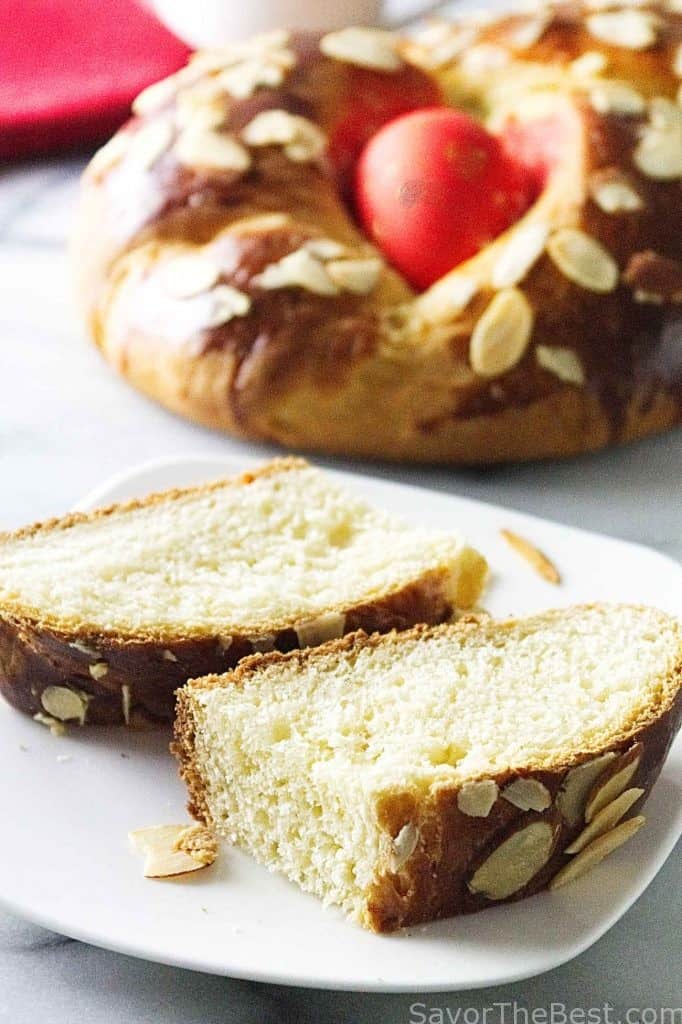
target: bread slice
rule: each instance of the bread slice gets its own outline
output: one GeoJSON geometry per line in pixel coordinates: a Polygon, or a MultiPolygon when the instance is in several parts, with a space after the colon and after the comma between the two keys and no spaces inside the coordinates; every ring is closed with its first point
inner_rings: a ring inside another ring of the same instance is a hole
{"type": "Polygon", "coordinates": [[[455,623],[369,637],[360,632],[310,651],[252,657],[228,674],[190,682],[179,694],[175,745],[194,815],[261,861],[372,929],[383,931],[524,897],[546,886],[568,863],[577,875],[642,823],[638,818],[618,833],[620,818],[636,813],[657,776],[682,714],[682,629],[664,613],[641,607],[596,605],[577,607],[504,623],[455,623]]]}
{"type": "Polygon", "coordinates": [[[287,650],[340,636],[357,628],[384,631],[448,619],[456,608],[470,608],[479,598],[486,574],[486,561],[452,532],[413,528],[397,517],[375,509],[302,460],[284,458],[237,479],[166,493],[84,515],[74,515],[0,537],[0,689],[15,706],[46,721],[129,722],[137,711],[155,719],[172,719],[175,689],[191,676],[224,671],[255,650],[287,650]]]}

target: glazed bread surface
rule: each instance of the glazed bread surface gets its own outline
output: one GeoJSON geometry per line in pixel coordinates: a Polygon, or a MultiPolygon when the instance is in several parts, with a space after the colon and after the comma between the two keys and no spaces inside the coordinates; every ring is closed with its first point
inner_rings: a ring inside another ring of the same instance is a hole
{"type": "Polygon", "coordinates": [[[369,927],[381,930],[481,908],[538,891],[571,862],[570,843],[613,842],[613,828],[636,829],[640,817],[619,824],[627,811],[637,810],[654,782],[679,723],[682,662],[682,634],[677,623],[660,612],[630,606],[584,606],[503,623],[460,623],[369,637],[359,633],[308,652],[253,657],[227,675],[190,682],[179,694],[176,745],[194,814],[263,863],[369,927]],[[591,808],[610,808],[581,840],[591,808]],[[591,802],[592,787],[606,794],[591,802]]]}
{"type": "Polygon", "coordinates": [[[174,689],[191,675],[226,669],[254,650],[291,649],[339,636],[360,626],[384,630],[448,618],[458,606],[470,608],[479,596],[486,572],[484,560],[452,532],[413,528],[400,519],[372,507],[302,460],[280,460],[240,478],[169,493],[85,515],[75,515],[0,538],[0,686],[11,701],[31,713],[56,714],[60,703],[73,711],[68,717],[93,721],[129,716],[136,707],[163,718],[172,715],[174,689]]]}

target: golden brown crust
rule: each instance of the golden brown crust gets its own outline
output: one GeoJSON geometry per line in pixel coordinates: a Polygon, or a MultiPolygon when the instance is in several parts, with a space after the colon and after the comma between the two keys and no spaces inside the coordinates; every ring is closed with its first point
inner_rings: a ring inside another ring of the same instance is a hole
{"type": "MultiPolygon", "coordinates": [[[[83,695],[87,705],[84,715],[87,724],[130,723],[138,720],[167,721],[174,717],[175,691],[188,679],[227,671],[256,650],[264,637],[278,652],[298,648],[301,642],[296,627],[303,624],[293,619],[260,623],[243,632],[203,629],[179,632],[166,629],[105,630],[95,624],[60,617],[48,609],[38,610],[7,602],[0,609],[0,693],[17,708],[33,716],[46,710],[40,699],[49,686],[64,686],[83,695]]],[[[400,588],[354,606],[319,609],[320,616],[330,611],[343,615],[343,633],[360,629],[381,632],[409,627],[419,622],[437,623],[449,619],[459,599],[463,605],[476,600],[486,574],[485,561],[473,551],[461,568],[461,578],[454,580],[447,567],[431,570],[400,588]]],[[[234,479],[155,494],[139,500],[55,519],[0,536],[0,546],[42,532],[55,532],[193,494],[203,494],[228,486],[243,486],[265,476],[295,470],[307,465],[302,459],[288,458],[274,461],[234,479]]]]}
{"type": "MultiPolygon", "coordinates": [[[[318,295],[297,286],[264,291],[255,279],[264,269],[312,239],[331,238],[347,247],[354,259],[375,255],[344,207],[336,181],[323,157],[295,163],[278,147],[251,148],[249,172],[187,170],[167,150],[152,169],[137,175],[124,163],[86,176],[81,221],[75,243],[83,306],[93,337],[107,359],[141,390],[178,413],[211,427],[302,449],[402,460],[478,463],[570,455],[640,438],[681,422],[680,291],[670,287],[682,267],[679,177],[655,178],[640,169],[633,156],[651,115],[644,100],[663,97],[674,101],[678,83],[672,64],[682,36],[682,15],[655,6],[658,27],[656,42],[644,50],[612,46],[586,31],[586,11],[573,3],[558,5],[536,41],[519,49],[514,40],[533,17],[513,15],[476,30],[466,51],[425,72],[407,64],[393,73],[374,72],[321,55],[316,36],[294,35],[285,45],[295,64],[276,88],[259,88],[247,100],[225,98],[225,129],[237,136],[259,111],[278,108],[309,119],[333,139],[352,97],[372,89],[419,92],[435,81],[452,103],[487,105],[504,120],[517,115],[542,76],[555,92],[564,134],[560,156],[545,191],[528,217],[546,220],[552,229],[577,228],[599,241],[617,262],[621,283],[609,294],[594,293],[569,281],[545,253],[519,284],[536,315],[531,342],[517,366],[493,379],[476,375],[468,359],[472,330],[494,295],[489,273],[500,248],[528,218],[420,297],[386,266],[369,294],[318,295]],[[162,265],[178,253],[207,255],[222,266],[222,282],[237,288],[252,301],[250,311],[212,329],[177,329],[177,304],[166,308],[151,287],[162,265]],[[626,114],[591,105],[591,88],[622,79],[645,97],[640,110],[626,114]],[[638,210],[607,212],[594,199],[594,185],[621,175],[643,200],[638,210]],[[461,274],[477,278],[480,289],[463,312],[444,308],[434,293],[461,274]],[[582,379],[567,381],[537,361],[538,346],[570,350],[582,368],[582,379]],[[466,58],[478,47],[495,47],[509,62],[475,77],[466,58]],[[576,57],[602,53],[609,65],[582,83],[571,67],[576,57]],[[287,215],[283,224],[247,225],[247,218],[273,212],[287,215]],[[658,291],[636,285],[643,275],[648,281],[662,282],[658,291]]],[[[138,118],[125,130],[129,135],[169,117],[177,108],[172,100],[158,112],[138,118]]],[[[434,50],[411,45],[408,56],[428,66],[434,50]]]]}
{"type": "MultiPolygon", "coordinates": [[[[560,758],[554,763],[519,765],[490,777],[498,786],[498,794],[488,814],[478,818],[461,810],[458,801],[462,786],[442,786],[428,795],[399,789],[382,797],[376,808],[378,825],[394,840],[405,827],[416,830],[416,846],[402,866],[385,865],[378,873],[367,895],[364,925],[380,932],[463,913],[472,913],[503,902],[517,901],[543,889],[571,858],[564,852],[584,827],[584,820],[569,821],[556,799],[571,770],[608,752],[625,756],[624,761],[639,755],[637,769],[626,785],[645,791],[628,809],[628,818],[638,813],[654,785],[682,721],[682,636],[676,664],[661,684],[657,702],[643,710],[621,733],[602,746],[593,745],[572,756],[560,758]],[[494,900],[468,887],[476,870],[499,845],[514,832],[534,822],[547,822],[553,831],[552,854],[531,880],[509,897],[494,900]],[[532,779],[546,787],[548,806],[540,811],[522,809],[501,796],[505,787],[518,779],[532,779]]],[[[195,689],[242,684],[265,665],[306,662],[364,646],[373,647],[457,630],[474,630],[483,637],[513,628],[516,622],[490,623],[464,619],[457,623],[434,627],[418,626],[404,633],[385,636],[349,635],[315,650],[267,654],[245,659],[230,675],[192,681],[179,692],[174,751],[180,762],[180,773],[188,788],[190,812],[206,824],[212,824],[205,786],[195,754],[195,726],[192,694],[195,689]]],[[[597,781],[602,783],[622,765],[611,761],[597,781]]],[[[566,608],[540,616],[544,619],[566,615],[566,608]]]]}

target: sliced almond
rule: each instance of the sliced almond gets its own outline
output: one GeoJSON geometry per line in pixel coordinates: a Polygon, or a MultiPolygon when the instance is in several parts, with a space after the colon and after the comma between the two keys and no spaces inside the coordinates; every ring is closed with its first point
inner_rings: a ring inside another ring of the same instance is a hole
{"type": "Polygon", "coordinates": [[[199,297],[202,303],[201,329],[212,329],[220,327],[237,317],[245,316],[251,309],[251,300],[249,296],[229,285],[221,284],[199,297]]]}
{"type": "Polygon", "coordinates": [[[42,712],[39,712],[33,715],[33,720],[42,725],[48,728],[53,736],[64,736],[66,729],[62,722],[55,718],[42,712]]]}
{"type": "Polygon", "coordinates": [[[638,170],[648,177],[660,181],[674,180],[682,177],[682,129],[676,125],[668,126],[650,126],[643,134],[633,153],[633,161],[638,170]]]}
{"type": "Polygon", "coordinates": [[[341,638],[344,634],[346,621],[345,613],[333,612],[328,612],[309,621],[297,624],[295,630],[298,639],[299,647],[317,646],[329,640],[341,638]]]}
{"type": "Polygon", "coordinates": [[[518,534],[508,529],[500,530],[501,535],[510,546],[525,559],[542,578],[553,584],[557,585],[561,583],[561,576],[556,567],[545,554],[527,540],[518,534]]]}
{"type": "Polygon", "coordinates": [[[377,29],[358,27],[350,27],[329,33],[320,39],[320,50],[324,55],[343,62],[386,72],[397,71],[404,63],[396,51],[396,41],[392,33],[377,29]]]}
{"type": "Polygon", "coordinates": [[[176,96],[179,85],[179,81],[177,75],[171,75],[152,84],[140,92],[133,101],[132,108],[133,113],[138,116],[145,116],[161,109],[169,104],[176,96]]]}
{"type": "Polygon", "coordinates": [[[316,124],[307,118],[295,115],[281,109],[271,109],[260,112],[246,125],[241,134],[242,140],[252,147],[281,146],[288,158],[295,162],[306,162],[314,159],[322,153],[326,146],[326,135],[316,124]]]}
{"type": "Polygon", "coordinates": [[[489,779],[484,779],[465,783],[458,792],[457,803],[459,810],[468,816],[484,818],[488,816],[497,799],[499,791],[496,781],[489,779]]]}
{"type": "Polygon", "coordinates": [[[85,723],[89,698],[65,686],[49,685],[41,694],[41,704],[48,715],[61,722],[77,720],[81,726],[85,723]]]}
{"type": "Polygon", "coordinates": [[[170,147],[173,140],[174,132],[171,122],[165,118],[144,124],[136,133],[130,133],[130,141],[128,149],[128,158],[141,169],[146,171],[151,169],[170,147]]]}
{"type": "Polygon", "coordinates": [[[122,131],[115,135],[102,147],[94,154],[87,168],[87,174],[92,180],[99,181],[110,170],[122,161],[128,150],[132,136],[130,132],[122,131]]]}
{"type": "Polygon", "coordinates": [[[502,288],[516,285],[524,279],[544,251],[549,234],[549,227],[546,223],[535,222],[515,229],[512,235],[494,264],[491,275],[491,282],[494,288],[502,288]]]}
{"type": "Polygon", "coordinates": [[[95,661],[101,660],[101,655],[99,651],[92,646],[79,641],[69,643],[69,648],[70,647],[87,656],[95,661]]]}
{"type": "Polygon", "coordinates": [[[493,377],[503,374],[515,366],[524,355],[532,333],[534,318],[533,310],[524,294],[516,288],[506,288],[496,294],[476,324],[471,337],[469,355],[471,367],[478,376],[493,377]]]}
{"type": "Polygon", "coordinates": [[[447,277],[435,285],[419,299],[420,310],[425,319],[432,322],[437,322],[444,319],[449,319],[461,313],[470,303],[479,290],[479,284],[477,280],[463,274],[456,273],[447,277]]]}
{"type": "Polygon", "coordinates": [[[590,193],[597,206],[604,212],[608,214],[615,214],[625,212],[635,212],[644,208],[644,203],[640,195],[628,181],[614,173],[602,173],[598,172],[590,179],[590,193]]]}
{"type": "Polygon", "coordinates": [[[325,270],[334,283],[343,291],[359,294],[367,294],[375,288],[383,268],[382,260],[377,257],[370,257],[366,258],[334,260],[325,263],[325,270]]]}
{"type": "Polygon", "coordinates": [[[108,674],[108,666],[104,661],[99,661],[89,665],[89,675],[95,680],[99,680],[108,674]]]}
{"type": "Polygon", "coordinates": [[[271,633],[265,633],[263,634],[255,635],[247,638],[251,645],[255,653],[269,653],[275,649],[276,636],[271,633]]]}
{"type": "Polygon", "coordinates": [[[657,40],[659,20],[648,12],[630,9],[621,9],[611,12],[593,14],[586,19],[586,26],[591,35],[608,45],[635,50],[642,50],[653,46],[657,40]]]}
{"type": "Polygon", "coordinates": [[[682,110],[676,102],[663,96],[655,96],[650,100],[649,107],[649,119],[652,127],[659,130],[678,129],[682,128],[682,110]]]}
{"type": "Polygon", "coordinates": [[[582,386],[585,381],[585,373],[582,362],[575,351],[566,347],[537,345],[535,350],[536,360],[541,367],[554,375],[564,382],[578,386],[582,386]]]}
{"type": "Polygon", "coordinates": [[[164,291],[173,297],[178,299],[189,298],[207,291],[215,286],[220,276],[220,268],[211,260],[205,256],[191,255],[183,255],[168,261],[161,266],[157,272],[157,279],[164,291]]]}
{"type": "Polygon", "coordinates": [[[295,287],[299,287],[318,295],[329,296],[338,294],[338,289],[330,277],[322,263],[302,248],[287,255],[277,262],[269,265],[258,275],[253,278],[254,283],[265,290],[295,287]]]}
{"type": "Polygon", "coordinates": [[[391,853],[391,871],[399,871],[413,854],[418,844],[419,838],[419,832],[414,823],[410,822],[403,826],[393,841],[391,853]]]}
{"type": "Polygon", "coordinates": [[[189,127],[211,130],[222,127],[226,120],[228,109],[225,92],[218,82],[211,80],[200,82],[190,88],[183,89],[177,94],[175,115],[177,124],[183,129],[189,127]]]}
{"type": "Polygon", "coordinates": [[[568,772],[557,796],[557,805],[562,815],[568,823],[574,826],[584,819],[586,802],[589,794],[598,778],[616,757],[615,752],[608,752],[593,759],[580,764],[568,772]]]}
{"type": "Polygon", "coordinates": [[[199,870],[213,863],[217,855],[217,845],[214,838],[208,830],[200,826],[174,825],[165,825],[139,829],[129,832],[129,838],[135,850],[145,856],[144,877],[159,878],[171,877],[199,870]]]}
{"type": "Polygon", "coordinates": [[[626,790],[599,811],[573,842],[565,850],[565,854],[577,854],[598,837],[613,828],[624,816],[633,805],[643,794],[644,790],[640,788],[632,788],[626,790]]]}
{"type": "Polygon", "coordinates": [[[581,876],[598,864],[607,856],[624,843],[639,830],[646,820],[643,816],[637,816],[623,822],[610,831],[600,836],[586,847],[572,860],[554,876],[548,886],[550,890],[556,890],[581,876]]]}
{"type": "Polygon", "coordinates": [[[526,811],[531,810],[541,812],[547,809],[552,801],[551,794],[545,785],[538,780],[531,778],[518,778],[504,788],[501,793],[502,798],[521,810],[526,811]]]}
{"type": "Polygon", "coordinates": [[[230,233],[237,235],[244,235],[256,232],[263,232],[278,231],[291,225],[291,219],[289,215],[284,213],[268,213],[241,218],[233,222],[229,228],[230,233]]]}
{"type": "Polygon", "coordinates": [[[553,235],[547,246],[548,253],[559,270],[571,281],[588,290],[600,293],[607,293],[613,291],[617,285],[619,274],[618,266],[613,258],[597,240],[579,229],[569,228],[561,228],[553,235]]]}
{"type": "Polygon", "coordinates": [[[323,262],[331,260],[347,258],[349,252],[348,248],[336,240],[328,238],[317,238],[311,239],[304,243],[303,248],[309,253],[317,259],[323,262]]]}
{"type": "Polygon", "coordinates": [[[629,785],[639,766],[643,750],[642,745],[638,743],[623,754],[596,783],[588,796],[585,809],[585,819],[587,823],[591,822],[597,813],[619,796],[629,785]]]}
{"type": "Polygon", "coordinates": [[[553,827],[547,821],[536,821],[515,832],[495,849],[474,874],[467,885],[471,892],[482,894],[488,898],[498,900],[510,897],[526,886],[548,862],[552,853],[555,835],[553,827]]]}
{"type": "Polygon", "coordinates": [[[231,135],[197,127],[188,127],[181,133],[174,147],[175,154],[180,163],[190,168],[204,168],[210,170],[225,170],[243,173],[251,166],[251,157],[247,149],[231,135]]]}
{"type": "Polygon", "coordinates": [[[162,656],[163,660],[170,662],[177,662],[178,660],[177,656],[169,649],[163,649],[162,656]]]}
{"type": "Polygon", "coordinates": [[[521,24],[515,27],[508,37],[510,46],[516,50],[524,50],[530,48],[538,43],[551,23],[552,21],[552,16],[548,11],[535,17],[529,18],[521,24]]]}
{"type": "Polygon", "coordinates": [[[468,25],[456,27],[448,23],[443,22],[430,25],[417,36],[417,42],[426,52],[419,54],[419,62],[424,66],[430,69],[439,69],[451,63],[473,45],[478,35],[478,28],[468,25]]]}
{"type": "Polygon", "coordinates": [[[123,684],[121,690],[122,713],[125,725],[130,725],[131,715],[131,687],[127,684],[123,684]]]}
{"type": "Polygon", "coordinates": [[[244,53],[243,57],[219,72],[216,82],[235,99],[248,99],[261,87],[275,89],[282,85],[286,74],[297,62],[293,51],[281,48],[273,48],[262,52],[244,53]]]}
{"type": "Polygon", "coordinates": [[[492,44],[481,43],[468,49],[461,55],[460,68],[464,74],[475,79],[484,78],[489,74],[503,69],[510,63],[511,57],[510,53],[503,47],[492,44]]]}
{"type": "Polygon", "coordinates": [[[598,76],[605,71],[608,66],[608,61],[605,55],[598,51],[587,51],[580,56],[573,60],[569,66],[569,70],[571,74],[578,78],[589,78],[598,76]]]}
{"type": "Polygon", "coordinates": [[[646,101],[642,94],[625,83],[616,81],[603,81],[592,87],[589,94],[590,105],[600,114],[615,114],[623,116],[636,116],[642,114],[646,108],[646,101]]]}

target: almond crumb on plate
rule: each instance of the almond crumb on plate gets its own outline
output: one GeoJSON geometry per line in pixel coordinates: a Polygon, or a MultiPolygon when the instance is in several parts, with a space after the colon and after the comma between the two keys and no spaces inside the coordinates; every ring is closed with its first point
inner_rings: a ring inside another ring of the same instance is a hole
{"type": "Polygon", "coordinates": [[[156,825],[129,832],[129,838],[135,851],[145,856],[144,875],[151,878],[169,878],[186,874],[207,867],[215,861],[218,851],[217,841],[212,833],[203,826],[197,824],[191,825],[156,825]]]}
{"type": "Polygon", "coordinates": [[[541,577],[552,584],[557,585],[561,584],[561,576],[555,565],[536,547],[524,538],[508,529],[501,529],[500,533],[507,543],[530,564],[541,577]]]}

